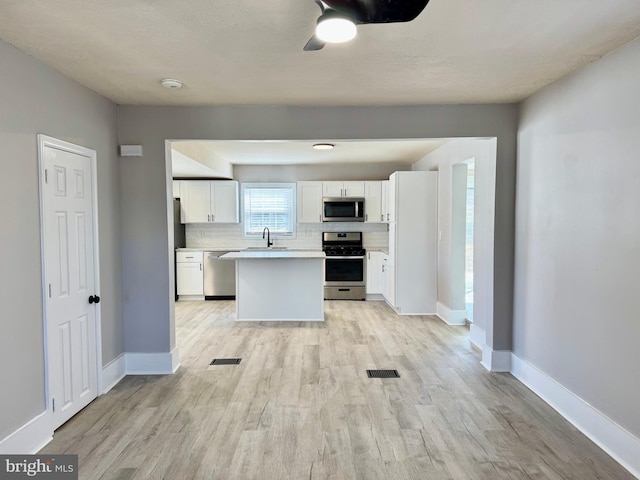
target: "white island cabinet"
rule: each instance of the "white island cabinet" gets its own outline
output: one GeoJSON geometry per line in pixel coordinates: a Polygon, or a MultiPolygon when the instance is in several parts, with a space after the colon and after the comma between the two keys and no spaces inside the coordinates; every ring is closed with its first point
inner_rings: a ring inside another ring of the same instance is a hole
{"type": "Polygon", "coordinates": [[[324,251],[309,251],[269,250],[267,251],[249,251],[233,252],[222,255],[219,259],[236,260],[236,321],[324,321],[324,251]]]}

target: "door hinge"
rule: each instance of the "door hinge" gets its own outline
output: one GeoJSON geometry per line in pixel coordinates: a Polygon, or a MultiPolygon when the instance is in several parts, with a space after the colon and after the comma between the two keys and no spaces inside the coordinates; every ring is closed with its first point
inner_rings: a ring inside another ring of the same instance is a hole
{"type": "Polygon", "coordinates": [[[52,411],[55,412],[55,399],[52,399],[52,411]]]}

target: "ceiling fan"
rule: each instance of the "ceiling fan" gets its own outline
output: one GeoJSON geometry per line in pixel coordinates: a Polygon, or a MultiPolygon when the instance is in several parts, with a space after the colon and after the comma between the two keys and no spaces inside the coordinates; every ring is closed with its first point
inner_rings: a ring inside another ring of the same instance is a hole
{"type": "Polygon", "coordinates": [[[312,0],[321,8],[321,14],[317,21],[316,32],[307,43],[302,50],[311,51],[322,49],[326,43],[340,43],[350,40],[356,36],[356,24],[390,23],[397,22],[407,22],[416,18],[426,6],[429,0],[312,0]]]}

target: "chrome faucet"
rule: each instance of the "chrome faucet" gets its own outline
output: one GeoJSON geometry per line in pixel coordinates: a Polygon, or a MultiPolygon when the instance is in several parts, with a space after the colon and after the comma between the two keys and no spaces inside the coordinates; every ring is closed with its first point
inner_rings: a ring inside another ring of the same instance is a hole
{"type": "Polygon", "coordinates": [[[265,237],[265,233],[266,231],[267,239],[267,248],[271,247],[273,244],[273,243],[270,239],[270,231],[268,227],[265,227],[263,230],[263,240],[265,237]]]}

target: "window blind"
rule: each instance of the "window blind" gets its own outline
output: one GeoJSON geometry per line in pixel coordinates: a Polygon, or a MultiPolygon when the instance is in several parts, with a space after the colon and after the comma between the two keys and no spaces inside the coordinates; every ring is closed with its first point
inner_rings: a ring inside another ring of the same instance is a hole
{"type": "Polygon", "coordinates": [[[257,184],[243,185],[244,215],[244,228],[246,236],[253,236],[262,235],[264,228],[268,226],[271,235],[290,236],[294,235],[295,215],[295,184],[269,184],[263,185],[257,184]]]}

